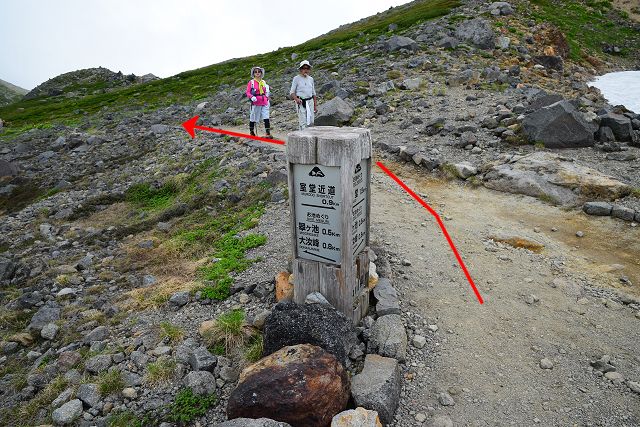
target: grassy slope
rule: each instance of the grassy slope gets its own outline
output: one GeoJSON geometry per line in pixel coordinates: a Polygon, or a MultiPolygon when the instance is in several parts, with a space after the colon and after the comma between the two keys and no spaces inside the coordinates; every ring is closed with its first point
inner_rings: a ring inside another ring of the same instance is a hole
{"type": "Polygon", "coordinates": [[[588,55],[601,56],[603,44],[615,45],[622,48],[621,56],[630,55],[640,44],[640,34],[629,26],[618,25],[615,21],[630,23],[624,13],[613,8],[612,3],[607,0],[530,0],[534,7],[532,14],[536,21],[553,23],[565,33],[570,46],[570,58],[574,60],[584,59],[588,55]]]}
{"type": "Polygon", "coordinates": [[[23,95],[27,93],[27,90],[19,87],[0,79],[0,107],[17,101],[21,99],[23,95]]]}
{"type": "Polygon", "coordinates": [[[451,8],[460,5],[458,0],[421,0],[404,6],[398,7],[336,30],[297,46],[283,48],[269,53],[236,59],[179,74],[168,78],[107,93],[87,96],[80,99],[52,99],[42,98],[19,102],[8,107],[0,108],[0,118],[8,122],[8,126],[13,128],[9,133],[16,133],[29,128],[46,126],[54,122],[74,122],[82,112],[94,113],[104,107],[121,108],[127,106],[142,106],[150,108],[203,98],[218,90],[221,85],[228,84],[235,86],[243,84],[246,76],[246,70],[256,63],[262,64],[273,72],[282,72],[286,67],[291,66],[291,54],[295,52],[301,57],[319,50],[327,51],[342,46],[347,46],[362,42],[387,32],[387,28],[390,23],[396,23],[400,29],[408,27],[416,23],[447,14],[451,8]]]}

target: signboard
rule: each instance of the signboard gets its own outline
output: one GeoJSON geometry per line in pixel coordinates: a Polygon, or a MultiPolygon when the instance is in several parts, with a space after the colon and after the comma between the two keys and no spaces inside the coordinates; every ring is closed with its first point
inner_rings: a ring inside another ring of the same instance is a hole
{"type": "Polygon", "coordinates": [[[340,265],[341,257],[341,209],[340,168],[320,165],[294,164],[293,168],[294,176],[294,187],[297,257],[305,259],[340,265]]]}
{"type": "Polygon", "coordinates": [[[366,176],[368,160],[364,159],[356,166],[353,177],[353,183],[354,199],[352,211],[352,239],[353,255],[356,256],[365,246],[367,238],[367,220],[368,192],[366,176]]]}

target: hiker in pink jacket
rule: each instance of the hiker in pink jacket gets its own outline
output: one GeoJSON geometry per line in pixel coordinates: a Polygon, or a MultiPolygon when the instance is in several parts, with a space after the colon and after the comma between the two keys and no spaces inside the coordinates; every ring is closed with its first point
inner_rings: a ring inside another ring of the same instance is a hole
{"type": "Polygon", "coordinates": [[[264,74],[264,69],[260,67],[253,67],[251,70],[251,75],[252,79],[248,82],[246,93],[251,102],[250,113],[250,134],[255,137],[255,126],[257,121],[264,120],[265,129],[267,138],[272,138],[270,131],[269,109],[270,105],[269,99],[270,95],[270,90],[268,84],[263,80],[264,74]]]}

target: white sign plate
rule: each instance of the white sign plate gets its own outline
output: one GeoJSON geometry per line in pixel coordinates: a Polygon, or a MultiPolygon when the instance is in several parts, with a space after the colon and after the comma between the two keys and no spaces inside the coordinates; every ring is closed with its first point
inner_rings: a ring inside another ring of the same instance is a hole
{"type": "Polygon", "coordinates": [[[297,256],[306,259],[339,265],[341,258],[341,201],[340,168],[320,165],[313,165],[293,164],[293,170],[294,176],[296,224],[296,234],[297,256]]]}
{"type": "Polygon", "coordinates": [[[367,239],[367,213],[368,199],[367,165],[368,160],[364,159],[356,167],[354,172],[353,179],[354,199],[352,213],[353,213],[352,228],[352,239],[353,255],[357,256],[364,247],[367,239]]]}

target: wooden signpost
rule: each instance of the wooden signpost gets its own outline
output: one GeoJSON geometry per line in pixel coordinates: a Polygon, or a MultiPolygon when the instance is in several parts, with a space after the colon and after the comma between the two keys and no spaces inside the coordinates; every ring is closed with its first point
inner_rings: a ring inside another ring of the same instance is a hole
{"type": "Polygon", "coordinates": [[[361,128],[318,126],[290,133],[287,139],[288,181],[292,221],[294,292],[294,302],[301,304],[311,292],[320,292],[337,309],[357,323],[366,315],[369,303],[368,283],[369,273],[369,225],[370,203],[371,139],[369,130],[361,128]]]}

